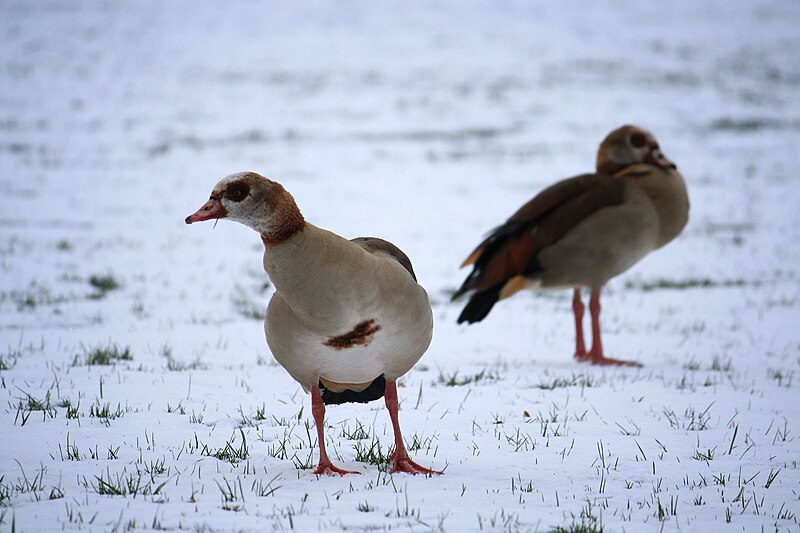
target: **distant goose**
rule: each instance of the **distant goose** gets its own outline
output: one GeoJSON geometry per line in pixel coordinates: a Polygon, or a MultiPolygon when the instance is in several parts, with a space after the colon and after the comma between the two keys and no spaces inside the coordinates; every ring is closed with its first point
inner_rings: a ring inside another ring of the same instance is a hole
{"type": "Polygon", "coordinates": [[[581,175],[561,181],[545,189],[524,205],[502,225],[493,230],[461,265],[473,265],[473,270],[452,298],[471,292],[470,298],[458,319],[458,323],[475,323],[485,318],[497,301],[511,296],[522,289],[553,289],[574,288],[573,305],[576,328],[576,359],[594,364],[642,366],[638,363],[604,357],[600,330],[600,291],[607,281],[630,268],[649,253],[672,241],[688,222],[689,200],[684,180],[674,164],[664,156],[652,134],[636,126],[626,125],[611,132],[599,146],[595,173],[581,175]],[[593,343],[588,353],[585,347],[582,324],[584,305],[581,298],[581,286],[590,287],[593,343]]]}
{"type": "Polygon", "coordinates": [[[318,434],[320,457],[315,474],[342,474],[353,473],[334,466],[327,455],[324,436],[325,405],[352,402],[366,403],[384,396],[394,429],[395,451],[391,458],[393,472],[436,474],[440,473],[416,464],[407,453],[399,425],[396,380],[410,370],[428,348],[432,337],[433,319],[426,291],[418,284],[408,257],[392,243],[376,238],[359,238],[351,241],[306,222],[291,195],[278,183],[252,172],[242,172],[225,177],[214,188],[208,202],[186,220],[187,224],[212,219],[227,218],[244,224],[258,232],[265,246],[263,265],[277,290],[268,305],[265,327],[267,342],[275,358],[312,397],[312,411],[318,434]]]}

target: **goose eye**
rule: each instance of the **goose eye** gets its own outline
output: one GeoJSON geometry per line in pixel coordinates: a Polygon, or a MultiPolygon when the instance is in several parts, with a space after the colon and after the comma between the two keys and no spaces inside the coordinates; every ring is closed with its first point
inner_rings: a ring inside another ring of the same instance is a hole
{"type": "Polygon", "coordinates": [[[241,202],[248,195],[249,191],[249,186],[245,183],[237,183],[231,184],[228,188],[226,192],[226,197],[233,201],[237,202],[241,202]]]}
{"type": "Polygon", "coordinates": [[[647,137],[642,133],[638,132],[631,135],[630,140],[631,145],[635,148],[640,148],[644,147],[647,143],[647,137]]]}

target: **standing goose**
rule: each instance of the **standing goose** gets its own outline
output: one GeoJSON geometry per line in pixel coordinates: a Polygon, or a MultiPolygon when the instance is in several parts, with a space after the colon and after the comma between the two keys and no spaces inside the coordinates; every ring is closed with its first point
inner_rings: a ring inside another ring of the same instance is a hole
{"type": "Polygon", "coordinates": [[[595,364],[642,366],[638,363],[604,357],[599,323],[601,290],[607,281],[627,270],[649,253],[667,244],[681,232],[688,220],[689,202],[685,183],[675,164],[665,157],[652,133],[635,126],[625,125],[611,132],[599,146],[595,174],[584,174],[558,182],[543,190],[488,236],[463,263],[461,267],[473,265],[473,269],[453,298],[472,292],[470,299],[458,318],[458,323],[475,323],[485,318],[497,301],[511,296],[522,289],[551,289],[574,288],[573,307],[576,330],[575,358],[595,364]],[[591,288],[590,308],[593,340],[591,349],[587,352],[584,341],[582,323],[584,308],[581,296],[582,285],[591,288]]]}
{"type": "Polygon", "coordinates": [[[265,246],[263,265],[276,290],[268,305],[265,326],[267,342],[275,358],[312,397],[312,412],[318,434],[320,458],[315,474],[355,474],[334,466],[327,455],[324,437],[325,404],[352,402],[365,403],[383,397],[391,418],[395,439],[395,451],[391,458],[393,472],[433,474],[440,473],[413,463],[406,450],[399,425],[396,380],[410,370],[428,348],[432,337],[433,319],[426,291],[418,284],[408,257],[392,243],[376,238],[359,238],[351,241],[306,222],[291,195],[278,183],[252,172],[242,172],[225,177],[214,188],[208,201],[195,213],[186,218],[186,223],[225,218],[242,223],[258,232],[265,246]]]}

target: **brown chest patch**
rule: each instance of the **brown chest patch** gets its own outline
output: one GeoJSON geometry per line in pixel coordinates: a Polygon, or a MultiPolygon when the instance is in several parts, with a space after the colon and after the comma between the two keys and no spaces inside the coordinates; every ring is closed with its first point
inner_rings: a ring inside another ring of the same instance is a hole
{"type": "Polygon", "coordinates": [[[369,319],[358,324],[350,331],[342,335],[330,337],[322,343],[327,346],[338,350],[350,348],[358,346],[365,346],[369,344],[374,336],[382,327],[377,324],[375,319],[369,319]]]}

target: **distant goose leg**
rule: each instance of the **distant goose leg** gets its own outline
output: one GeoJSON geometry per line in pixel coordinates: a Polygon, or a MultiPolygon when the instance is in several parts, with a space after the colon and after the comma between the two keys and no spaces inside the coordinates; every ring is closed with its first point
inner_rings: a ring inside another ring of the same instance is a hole
{"type": "Polygon", "coordinates": [[[576,331],[576,348],[574,356],[579,360],[586,360],[588,356],[585,346],[582,323],[585,307],[582,301],[580,288],[576,288],[574,292],[572,305],[574,314],[576,331]]]}
{"type": "Polygon", "coordinates": [[[384,394],[386,406],[389,411],[394,431],[395,439],[395,451],[391,457],[392,466],[391,473],[402,472],[413,474],[425,474],[430,475],[443,473],[419,465],[411,460],[406,450],[400,428],[398,416],[398,401],[395,381],[387,380],[384,394]]]}
{"type": "Polygon", "coordinates": [[[606,358],[603,354],[599,318],[601,309],[600,300],[600,290],[593,290],[591,295],[589,307],[592,320],[592,330],[593,340],[591,349],[586,359],[593,364],[599,365],[628,366],[641,367],[641,363],[610,358],[606,358]]]}
{"type": "Polygon", "coordinates": [[[320,454],[318,467],[313,473],[316,475],[332,475],[337,474],[341,475],[350,474],[357,474],[360,472],[347,471],[334,466],[328,457],[325,446],[324,422],[325,408],[319,387],[315,385],[312,389],[311,393],[312,397],[312,412],[317,430],[320,454]]]}

